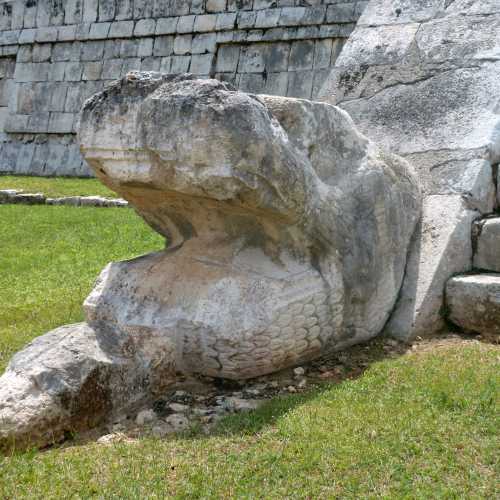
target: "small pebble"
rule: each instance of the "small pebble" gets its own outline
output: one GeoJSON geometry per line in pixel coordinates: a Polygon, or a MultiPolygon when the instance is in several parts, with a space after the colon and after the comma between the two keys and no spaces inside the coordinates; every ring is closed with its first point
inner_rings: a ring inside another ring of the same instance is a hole
{"type": "Polygon", "coordinates": [[[151,409],[147,409],[149,410],[144,410],[138,413],[137,417],[136,418],[136,424],[140,426],[150,423],[156,420],[157,418],[156,413],[151,409]]]}
{"type": "Polygon", "coordinates": [[[297,386],[300,389],[302,389],[306,387],[307,385],[307,379],[303,378],[304,379],[301,379],[297,386]]]}
{"type": "Polygon", "coordinates": [[[178,413],[185,413],[189,411],[190,409],[191,408],[187,405],[182,404],[178,403],[173,403],[169,404],[169,407],[173,412],[178,413]]]}
{"type": "Polygon", "coordinates": [[[184,414],[172,414],[165,419],[166,423],[170,425],[176,433],[184,430],[188,428],[189,426],[189,421],[184,414]]]}

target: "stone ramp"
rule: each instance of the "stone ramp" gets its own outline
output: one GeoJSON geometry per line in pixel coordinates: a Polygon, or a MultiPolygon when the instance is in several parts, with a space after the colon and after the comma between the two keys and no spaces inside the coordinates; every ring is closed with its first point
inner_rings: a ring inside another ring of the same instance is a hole
{"type": "Polygon", "coordinates": [[[445,284],[450,276],[472,269],[471,223],[483,214],[491,213],[495,206],[495,188],[492,165],[497,164],[500,156],[500,37],[500,5],[497,1],[463,0],[371,0],[320,93],[320,98],[347,110],[355,122],[366,135],[409,160],[419,173],[425,195],[423,220],[411,252],[405,280],[396,309],[386,328],[388,334],[403,339],[437,331],[446,325],[442,311],[445,284]]]}

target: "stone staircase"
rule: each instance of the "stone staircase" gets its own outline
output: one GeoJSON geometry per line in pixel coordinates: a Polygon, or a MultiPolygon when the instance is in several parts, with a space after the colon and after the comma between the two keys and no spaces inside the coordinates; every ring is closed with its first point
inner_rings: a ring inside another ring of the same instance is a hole
{"type": "Polygon", "coordinates": [[[472,236],[473,246],[473,269],[470,273],[453,277],[448,282],[446,288],[446,304],[448,319],[466,332],[479,333],[485,338],[495,341],[500,341],[500,212],[486,216],[474,223],[472,236]]]}

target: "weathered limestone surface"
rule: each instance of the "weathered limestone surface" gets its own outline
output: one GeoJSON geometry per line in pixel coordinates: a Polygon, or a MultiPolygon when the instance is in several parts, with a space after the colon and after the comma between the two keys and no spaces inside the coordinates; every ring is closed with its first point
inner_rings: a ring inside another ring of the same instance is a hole
{"type": "Polygon", "coordinates": [[[446,281],[452,274],[469,270],[472,265],[472,252],[470,240],[470,223],[482,213],[490,213],[496,205],[492,166],[500,160],[500,116],[499,112],[500,86],[500,9],[497,1],[463,0],[371,0],[366,8],[320,94],[322,100],[339,105],[349,113],[362,132],[386,148],[405,157],[417,170],[426,196],[421,231],[414,243],[400,301],[386,331],[395,337],[406,338],[439,330],[444,324],[440,311],[443,304],[443,292],[446,281]]]}
{"type": "Polygon", "coordinates": [[[446,289],[446,300],[450,320],[468,332],[479,333],[492,340],[500,341],[500,274],[490,273],[455,277],[449,280],[446,289]]]}
{"type": "MultiPolygon", "coordinates": [[[[84,305],[88,324],[49,334],[18,355],[0,381],[0,432],[0,442],[28,436],[31,426],[39,443],[46,443],[49,435],[39,427],[50,427],[56,436],[64,431],[91,425],[72,412],[87,396],[87,386],[102,395],[108,413],[119,412],[163,389],[174,381],[178,372],[236,379],[251,378],[297,364],[368,339],[380,333],[393,308],[401,286],[410,240],[420,216],[420,190],[408,162],[387,154],[358,132],[346,112],[327,104],[287,98],[244,94],[221,82],[151,73],[133,73],[87,102],[82,112],[80,138],[83,155],[104,183],[122,195],[154,229],[165,236],[169,246],[163,251],[107,266],[84,305]],[[33,383],[32,371],[41,372],[46,385],[33,383]],[[86,335],[91,343],[80,348],[86,335]]],[[[104,418],[98,410],[92,423],[104,418]]]]}
{"type": "Polygon", "coordinates": [[[500,217],[493,217],[495,218],[486,219],[479,221],[475,229],[476,249],[474,256],[474,267],[478,269],[497,272],[500,272],[500,217]]]}
{"type": "MultiPolygon", "coordinates": [[[[14,445],[22,446],[29,442],[41,445],[62,440],[66,432],[83,430],[102,422],[124,398],[140,398],[142,394],[139,389],[132,395],[127,389],[136,381],[129,379],[139,367],[121,354],[115,338],[107,344],[105,334],[98,336],[86,323],[62,327],[38,338],[12,358],[5,374],[0,378],[0,450],[11,439],[14,445]]],[[[142,375],[139,370],[137,380],[142,375]]]]}

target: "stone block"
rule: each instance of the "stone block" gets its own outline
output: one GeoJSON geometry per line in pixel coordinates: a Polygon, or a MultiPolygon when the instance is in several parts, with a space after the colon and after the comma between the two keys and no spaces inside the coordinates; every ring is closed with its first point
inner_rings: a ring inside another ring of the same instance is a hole
{"type": "Polygon", "coordinates": [[[472,256],[471,228],[474,220],[478,218],[478,213],[469,209],[459,195],[435,195],[424,198],[422,222],[414,237],[407,265],[405,279],[393,314],[386,327],[386,333],[392,337],[406,339],[429,332],[435,332],[445,327],[444,318],[441,313],[444,300],[444,290],[447,282],[453,275],[465,272],[471,268],[472,256]]]}
{"type": "Polygon", "coordinates": [[[205,6],[205,0],[191,0],[190,11],[188,11],[192,14],[199,14],[204,12],[205,6]]]}
{"type": "Polygon", "coordinates": [[[146,36],[155,34],[156,26],[156,19],[142,19],[137,21],[135,25],[134,32],[134,36],[146,36]]]}
{"type": "MultiPolygon", "coordinates": [[[[372,26],[402,24],[427,21],[437,16],[445,14],[445,2],[440,0],[438,1],[421,1],[423,0],[408,1],[401,4],[401,8],[394,8],[394,0],[379,0],[375,2],[368,2],[368,6],[360,6],[365,9],[362,16],[359,20],[359,25],[364,25],[368,24],[372,26]]],[[[470,3],[481,3],[479,2],[467,2],[470,3]]]]}
{"type": "Polygon", "coordinates": [[[49,61],[52,53],[52,46],[50,43],[46,43],[40,44],[36,43],[33,47],[32,58],[33,62],[44,62],[49,61]]]}
{"type": "Polygon", "coordinates": [[[254,45],[243,46],[241,50],[238,67],[238,72],[243,73],[262,73],[265,68],[265,63],[264,56],[266,48],[264,45],[258,44],[252,44],[254,45]]]}
{"type": "Polygon", "coordinates": [[[82,0],[65,0],[65,13],[64,24],[77,24],[82,22],[83,17],[82,0]]]}
{"type": "Polygon", "coordinates": [[[331,5],[328,6],[326,19],[327,23],[349,23],[356,22],[359,16],[357,11],[355,2],[349,2],[351,3],[346,3],[331,5]]]}
{"type": "Polygon", "coordinates": [[[216,40],[217,44],[229,43],[233,41],[235,31],[219,31],[215,33],[216,36],[216,40]]]}
{"type": "Polygon", "coordinates": [[[216,30],[218,31],[231,30],[235,28],[236,24],[237,14],[235,13],[223,13],[217,15],[216,26],[216,30]]]}
{"type": "Polygon", "coordinates": [[[227,0],[227,10],[232,12],[240,10],[242,11],[247,10],[251,10],[253,7],[253,0],[227,0]]]}
{"type": "Polygon", "coordinates": [[[500,274],[489,273],[475,275],[459,276],[449,279],[446,288],[446,302],[449,320],[457,325],[467,332],[479,333],[492,340],[500,341],[500,274]]]}
{"type": "Polygon", "coordinates": [[[264,57],[264,61],[265,67],[267,72],[277,73],[287,71],[290,54],[290,44],[286,43],[273,43],[265,45],[264,57]]]}
{"type": "Polygon", "coordinates": [[[216,71],[221,73],[228,72],[236,72],[238,65],[240,50],[240,46],[236,45],[229,44],[220,46],[217,52],[216,71]]]}
{"type": "Polygon", "coordinates": [[[104,59],[112,59],[119,58],[120,54],[121,44],[116,42],[115,40],[106,40],[104,44],[104,59]]]}
{"type": "Polygon", "coordinates": [[[115,17],[115,0],[99,0],[98,19],[100,21],[113,21],[115,17]]]}
{"type": "Polygon", "coordinates": [[[50,66],[48,76],[49,81],[53,82],[54,81],[63,81],[64,79],[66,63],[64,62],[55,62],[50,64],[50,66]]]}
{"type": "Polygon", "coordinates": [[[33,133],[47,133],[48,129],[48,125],[49,113],[33,113],[29,115],[28,126],[28,132],[33,133]]]}
{"type": "Polygon", "coordinates": [[[129,72],[132,71],[139,71],[141,68],[141,59],[139,58],[125,58],[127,59],[123,59],[123,62],[121,71],[121,75],[124,76],[129,72]]]}
{"type": "Polygon", "coordinates": [[[45,166],[48,154],[48,148],[46,143],[42,143],[40,144],[36,144],[34,153],[29,172],[32,175],[40,175],[40,176],[44,174],[45,166]]]}
{"type": "MultiPolygon", "coordinates": [[[[15,84],[14,80],[9,78],[10,79],[6,79],[0,80],[0,106],[5,107],[10,107],[11,109],[15,108],[16,90],[17,85],[15,84]]],[[[0,128],[0,131],[4,130],[0,128]]]]}
{"type": "Polygon", "coordinates": [[[59,26],[64,24],[65,17],[64,4],[63,0],[52,0],[51,5],[49,2],[49,9],[50,15],[49,24],[52,26],[59,26]]]}
{"type": "Polygon", "coordinates": [[[261,42],[263,37],[264,31],[255,29],[256,30],[251,30],[247,32],[245,40],[248,42],[261,42]]]}
{"type": "Polygon", "coordinates": [[[75,116],[73,113],[69,113],[51,112],[50,115],[48,127],[48,133],[71,133],[73,128],[73,123],[75,116]]]}
{"type": "Polygon", "coordinates": [[[264,93],[270,95],[282,96],[287,94],[288,84],[288,74],[285,70],[285,72],[275,73],[268,73],[267,78],[265,85],[264,93]]]}
{"type": "Polygon", "coordinates": [[[473,263],[475,268],[488,271],[500,272],[500,217],[494,217],[479,221],[475,226],[474,236],[476,249],[473,263]]]}
{"type": "Polygon", "coordinates": [[[196,75],[208,75],[211,73],[212,67],[214,60],[214,54],[199,54],[191,56],[191,64],[189,70],[192,73],[196,75]]]}
{"type": "Polygon", "coordinates": [[[191,61],[191,56],[171,56],[171,64],[170,73],[177,74],[188,73],[191,61]]]}
{"type": "Polygon", "coordinates": [[[103,66],[103,61],[94,61],[92,62],[87,62],[83,64],[83,72],[82,79],[85,80],[91,80],[89,81],[100,80],[103,66]]]}
{"type": "Polygon", "coordinates": [[[31,28],[29,29],[23,29],[20,33],[18,41],[18,43],[23,44],[32,43],[35,41],[36,35],[36,29],[31,28]]]}
{"type": "Polygon", "coordinates": [[[163,58],[157,57],[144,57],[141,62],[141,71],[160,71],[168,73],[170,70],[170,57],[164,57],[163,58]]]}
{"type": "MultiPolygon", "coordinates": [[[[36,25],[39,27],[44,27],[50,25],[50,16],[51,18],[48,2],[40,2],[37,9],[36,18],[36,25]]],[[[0,28],[1,26],[1,20],[0,22],[0,28]]],[[[2,29],[8,29],[7,27],[2,29]]]]}
{"type": "Polygon", "coordinates": [[[134,0],[134,13],[133,17],[136,19],[149,18],[153,16],[153,11],[154,3],[150,0],[134,0]]]}
{"type": "Polygon", "coordinates": [[[448,16],[430,21],[422,25],[416,36],[416,42],[420,49],[420,57],[427,62],[435,64],[450,63],[461,64],[468,60],[498,60],[500,52],[500,36],[491,36],[491,33],[500,33],[500,13],[482,17],[471,16],[448,16]]]}
{"type": "Polygon", "coordinates": [[[119,21],[122,20],[127,20],[133,17],[133,0],[115,0],[115,19],[119,21]]]}
{"type": "MultiPolygon", "coordinates": [[[[170,57],[163,57],[165,58],[161,58],[159,69],[157,70],[163,73],[169,73],[171,72],[171,68],[172,58],[170,57]]],[[[155,62],[159,61],[157,60],[159,59],[155,58],[155,62]]]]}
{"type": "Polygon", "coordinates": [[[193,15],[189,15],[185,16],[182,16],[178,18],[178,20],[176,28],[177,33],[185,34],[186,33],[193,33],[194,29],[195,16],[193,15]]]}
{"type": "Polygon", "coordinates": [[[65,81],[76,82],[81,80],[82,76],[83,67],[80,62],[67,62],[65,68],[65,75],[64,77],[65,81]]]}
{"type": "Polygon", "coordinates": [[[293,97],[307,99],[311,99],[314,73],[311,71],[294,71],[290,72],[289,71],[287,94],[288,97],[293,97]]]}
{"type": "Polygon", "coordinates": [[[64,109],[66,99],[68,84],[66,83],[59,82],[52,85],[52,91],[50,107],[50,111],[58,111],[62,112],[64,109]]]}
{"type": "Polygon", "coordinates": [[[301,41],[293,42],[291,46],[289,65],[288,67],[290,71],[295,71],[312,69],[314,60],[314,51],[315,45],[313,41],[301,41]]]}
{"type": "Polygon", "coordinates": [[[223,12],[226,8],[226,6],[227,0],[206,0],[206,8],[207,12],[223,12]]]}
{"type": "Polygon", "coordinates": [[[24,13],[24,19],[23,24],[24,28],[32,28],[36,27],[36,21],[37,3],[31,2],[30,2],[25,6],[24,13]]]}
{"type": "Polygon", "coordinates": [[[173,50],[175,55],[183,55],[191,53],[192,35],[179,35],[175,37],[174,42],[173,50]]]}
{"type": "Polygon", "coordinates": [[[83,22],[88,23],[92,23],[96,22],[98,18],[98,14],[99,0],[83,0],[83,13],[82,18],[83,22]]]}
{"type": "Polygon", "coordinates": [[[66,43],[57,43],[53,45],[52,56],[52,60],[56,62],[60,61],[64,61],[75,60],[79,59],[80,44],[66,43]]]}
{"type": "Polygon", "coordinates": [[[216,33],[204,33],[193,36],[192,42],[191,53],[196,54],[215,53],[217,45],[216,37],[216,33]]]}
{"type": "Polygon", "coordinates": [[[138,41],[137,56],[140,57],[148,57],[152,55],[153,51],[153,38],[142,38],[138,41]]]}
{"type": "Polygon", "coordinates": [[[159,18],[156,23],[156,35],[167,35],[176,33],[176,29],[178,20],[178,18],[159,18]]]}
{"type": "Polygon", "coordinates": [[[35,35],[35,41],[40,43],[53,42],[57,41],[58,37],[58,28],[54,27],[47,27],[43,28],[37,28],[35,35]]]}
{"type": "Polygon", "coordinates": [[[98,61],[102,60],[104,51],[104,41],[88,41],[81,44],[81,48],[80,61],[98,61]]]}
{"type": "Polygon", "coordinates": [[[124,38],[131,37],[133,33],[134,27],[134,21],[116,21],[112,22],[109,30],[109,35],[108,33],[109,38],[124,38]]]}
{"type": "Polygon", "coordinates": [[[272,28],[278,26],[281,13],[281,9],[268,9],[262,10],[257,12],[257,16],[254,25],[255,28],[272,28]]]}
{"type": "Polygon", "coordinates": [[[48,153],[46,163],[45,174],[50,176],[55,175],[60,175],[60,172],[65,170],[67,164],[68,156],[68,148],[66,145],[58,143],[50,143],[48,146],[48,153]]]}
{"type": "Polygon", "coordinates": [[[35,84],[30,82],[30,83],[17,84],[16,107],[13,109],[16,113],[28,115],[34,111],[35,91],[35,84]]]}
{"type": "Polygon", "coordinates": [[[329,68],[332,60],[332,55],[333,41],[330,39],[326,39],[324,40],[319,40],[315,42],[314,59],[314,63],[313,65],[315,69],[324,69],[329,68]]]}
{"type": "MultiPolygon", "coordinates": [[[[15,114],[8,114],[7,118],[6,118],[4,127],[4,131],[10,133],[19,133],[28,132],[29,115],[15,114]]],[[[12,151],[14,155],[16,151],[16,145],[12,144],[12,151]]],[[[4,148],[4,154],[6,151],[4,148]]]]}
{"type": "Polygon", "coordinates": [[[72,41],[76,39],[76,25],[71,25],[69,26],[60,26],[58,29],[57,41],[72,41]]]}
{"type": "MultiPolygon", "coordinates": [[[[28,144],[23,144],[19,149],[17,158],[16,163],[15,171],[21,174],[25,174],[30,172],[31,165],[35,151],[35,144],[32,143],[28,144]]],[[[32,200],[25,199],[28,203],[32,200]]]]}
{"type": "Polygon", "coordinates": [[[68,85],[64,110],[69,113],[78,113],[80,110],[83,101],[81,93],[82,89],[82,85],[79,83],[73,83],[68,85]]]}
{"type": "Polygon", "coordinates": [[[89,39],[104,39],[108,37],[109,32],[111,24],[110,22],[102,22],[98,23],[92,23],[90,27],[89,35],[89,39]]]}
{"type": "Polygon", "coordinates": [[[217,20],[217,16],[213,14],[206,14],[202,15],[198,15],[195,20],[194,27],[194,31],[198,33],[199,32],[211,32],[215,30],[217,20]]]}
{"type": "Polygon", "coordinates": [[[10,30],[8,31],[0,31],[0,44],[3,45],[13,45],[18,43],[19,38],[20,34],[20,30],[10,30]]]}
{"type": "Polygon", "coordinates": [[[137,57],[138,49],[138,40],[134,39],[125,39],[121,40],[120,47],[120,57],[124,58],[137,57]]]}
{"type": "Polygon", "coordinates": [[[0,107],[0,131],[3,131],[6,123],[7,117],[9,112],[7,107],[0,107]]]}
{"type": "Polygon", "coordinates": [[[279,24],[281,26],[296,26],[301,24],[306,17],[306,7],[286,7],[281,10],[281,14],[279,24]]]}
{"type": "Polygon", "coordinates": [[[319,94],[320,94],[323,87],[329,76],[330,72],[328,69],[321,69],[319,70],[314,70],[313,81],[312,96],[310,97],[314,100],[317,100],[319,94]]]}
{"type": "Polygon", "coordinates": [[[183,16],[189,14],[190,1],[189,3],[184,0],[170,0],[166,6],[166,16],[183,16]]]}
{"type": "Polygon", "coordinates": [[[153,56],[168,56],[173,54],[174,50],[174,36],[160,36],[155,38],[153,52],[153,56]]]}
{"type": "Polygon", "coordinates": [[[11,27],[13,29],[22,29],[23,27],[24,10],[25,8],[24,2],[15,2],[12,4],[11,27]]]}
{"type": "Polygon", "coordinates": [[[266,86],[266,81],[261,73],[245,73],[240,75],[240,78],[238,86],[239,89],[245,92],[253,94],[263,94],[266,86]]]}
{"type": "MultiPolygon", "coordinates": [[[[17,62],[25,63],[26,62],[32,62],[32,58],[33,46],[31,45],[21,45],[17,53],[17,62]]],[[[3,74],[2,77],[4,77],[3,74]]]]}
{"type": "Polygon", "coordinates": [[[110,59],[106,61],[103,67],[102,74],[102,79],[107,80],[114,80],[120,78],[122,73],[121,74],[122,60],[120,59],[110,59]]]}
{"type": "Polygon", "coordinates": [[[256,22],[257,14],[256,12],[247,12],[241,11],[243,12],[238,12],[237,17],[237,25],[239,29],[247,29],[252,28],[254,27],[256,22]]]}
{"type": "Polygon", "coordinates": [[[49,63],[17,63],[14,75],[14,79],[18,82],[31,82],[44,81],[48,80],[48,73],[50,65],[49,63]]]}

